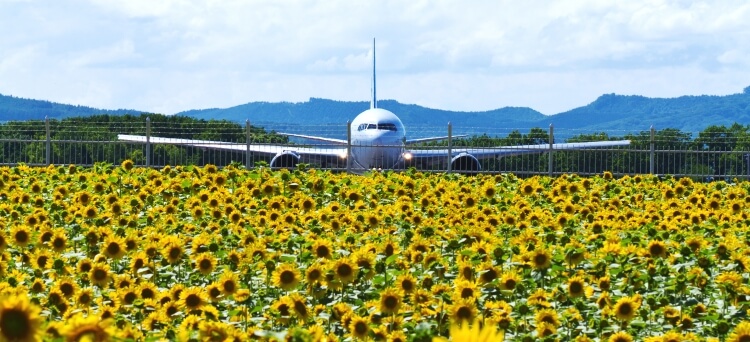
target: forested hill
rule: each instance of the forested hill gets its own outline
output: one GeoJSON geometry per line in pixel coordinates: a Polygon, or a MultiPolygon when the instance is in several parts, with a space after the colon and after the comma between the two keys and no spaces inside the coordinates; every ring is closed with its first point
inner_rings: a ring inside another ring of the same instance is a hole
{"type": "MultiPolygon", "coordinates": [[[[612,131],[635,132],[648,130],[651,125],[658,129],[673,128],[688,132],[698,132],[712,125],[750,124],[750,86],[741,93],[722,96],[685,96],[674,98],[650,98],[641,96],[609,94],[603,95],[590,104],[562,113],[547,116],[527,107],[512,107],[480,112],[460,112],[431,109],[416,105],[402,104],[392,100],[379,101],[379,107],[395,112],[407,127],[431,125],[436,126],[446,125],[450,121],[457,127],[484,127],[525,129],[535,127],[547,128],[551,123],[557,128],[579,129],[583,131],[612,131]]],[[[255,102],[224,109],[210,109],[186,111],[178,114],[204,119],[218,118],[241,122],[249,120],[253,123],[299,124],[326,123],[340,124],[352,119],[359,113],[369,108],[369,102],[346,102],[312,98],[308,102],[294,103],[285,102],[279,103],[255,102]]]]}
{"type": "MultiPolygon", "coordinates": [[[[370,102],[346,102],[315,98],[311,98],[308,102],[295,103],[285,102],[280,103],[258,102],[253,102],[242,105],[224,109],[214,109],[194,110],[178,113],[178,115],[184,115],[202,119],[219,118],[234,121],[242,121],[249,120],[253,123],[261,123],[269,122],[280,124],[312,124],[319,123],[342,124],[353,119],[356,115],[370,107],[370,102]]],[[[446,125],[450,121],[457,125],[468,127],[485,127],[489,124],[504,125],[500,127],[528,128],[530,124],[545,119],[544,115],[530,108],[508,107],[488,111],[476,112],[459,112],[427,108],[411,104],[403,104],[393,100],[382,100],[377,102],[380,108],[386,109],[398,115],[406,127],[423,126],[427,123],[431,125],[446,125]]]]}
{"type": "Polygon", "coordinates": [[[658,129],[669,128],[675,128],[687,132],[698,132],[711,125],[721,125],[730,126],[734,123],[739,123],[745,125],[750,124],[750,87],[746,87],[742,93],[722,96],[684,96],[676,98],[651,98],[640,96],[628,96],[611,94],[603,95],[590,104],[570,111],[547,117],[543,122],[547,124],[552,123],[557,127],[572,128],[584,128],[594,130],[646,130],[652,125],[658,129]]]}
{"type": "Polygon", "coordinates": [[[72,117],[84,117],[99,114],[121,115],[124,114],[141,114],[141,111],[120,109],[116,110],[105,110],[82,106],[63,104],[40,100],[27,99],[0,94],[0,121],[25,120],[42,120],[48,117],[51,119],[60,119],[72,117]]]}
{"type": "MultiPolygon", "coordinates": [[[[750,125],[750,86],[741,93],[721,96],[685,96],[674,98],[651,98],[640,96],[608,94],[601,96],[590,104],[566,112],[547,116],[527,107],[509,107],[479,112],[462,112],[433,109],[411,104],[403,104],[393,100],[379,100],[379,107],[390,110],[399,116],[407,128],[412,127],[409,137],[416,137],[414,127],[445,126],[449,121],[460,131],[465,133],[486,132],[486,128],[509,128],[524,131],[534,127],[545,128],[554,123],[554,127],[592,132],[611,131],[624,133],[646,131],[652,125],[657,129],[672,128],[687,132],[698,132],[712,125],[730,126],[734,123],[750,125]]],[[[207,109],[186,111],[176,114],[201,119],[228,120],[243,124],[247,120],[256,125],[273,127],[277,129],[290,125],[308,125],[331,124],[342,125],[370,106],[369,102],[349,102],[312,98],[308,101],[299,103],[283,102],[278,103],[254,102],[223,109],[207,109]]],[[[99,114],[119,115],[144,113],[136,110],[106,110],[34,100],[24,99],[0,94],[0,121],[42,119],[46,116],[54,119],[99,114]]]]}

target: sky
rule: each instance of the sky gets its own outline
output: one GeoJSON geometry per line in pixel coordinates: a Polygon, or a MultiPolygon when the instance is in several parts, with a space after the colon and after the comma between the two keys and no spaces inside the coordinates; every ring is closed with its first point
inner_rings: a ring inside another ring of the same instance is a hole
{"type": "Polygon", "coordinates": [[[430,1],[266,0],[0,0],[0,94],[106,109],[131,109],[167,114],[193,109],[225,108],[256,101],[303,102],[312,97],[348,101],[370,101],[372,40],[377,38],[377,98],[447,110],[480,111],[506,107],[529,107],[546,114],[555,114],[586,105],[605,93],[653,97],[675,97],[685,95],[723,95],[741,93],[750,83],[750,2],[743,0],[688,1],[684,0],[523,0],[430,1]]]}

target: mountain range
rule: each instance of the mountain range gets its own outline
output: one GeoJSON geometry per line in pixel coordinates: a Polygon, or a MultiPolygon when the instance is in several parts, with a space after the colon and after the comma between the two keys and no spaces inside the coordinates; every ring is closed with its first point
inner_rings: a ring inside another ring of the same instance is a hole
{"type": "MultiPolygon", "coordinates": [[[[433,109],[411,104],[403,104],[391,99],[378,101],[379,107],[392,111],[400,117],[406,127],[410,137],[420,136],[409,127],[444,126],[450,122],[463,133],[477,133],[490,128],[517,129],[524,132],[533,127],[547,128],[551,123],[557,129],[572,129],[583,132],[611,132],[610,135],[620,135],[648,130],[652,125],[657,129],[673,128],[686,132],[698,132],[712,125],[750,124],[750,86],[741,93],[719,96],[712,95],[684,96],[673,98],[650,98],[642,96],[609,94],[602,95],[590,104],[553,115],[545,115],[528,107],[510,107],[478,112],[464,112],[433,109]]],[[[299,103],[283,102],[252,102],[228,108],[197,109],[175,114],[205,120],[218,119],[243,123],[248,120],[253,124],[279,130],[295,126],[334,124],[343,125],[370,106],[369,102],[350,102],[313,98],[308,101],[299,103]]],[[[0,94],[0,121],[24,120],[61,119],[69,117],[103,114],[117,115],[124,114],[143,114],[143,111],[122,109],[108,110],[14,97],[0,94]]]]}

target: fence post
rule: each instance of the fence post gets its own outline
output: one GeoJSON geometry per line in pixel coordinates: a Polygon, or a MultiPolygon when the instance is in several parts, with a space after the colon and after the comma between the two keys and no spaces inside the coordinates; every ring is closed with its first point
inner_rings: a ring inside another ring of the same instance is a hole
{"type": "Polygon", "coordinates": [[[654,174],[655,152],[655,130],[653,124],[650,128],[650,150],[649,169],[649,173],[653,175],[654,174]]]}
{"type": "Polygon", "coordinates": [[[145,165],[146,167],[150,167],[151,155],[151,144],[150,140],[151,134],[151,122],[150,117],[146,117],[146,151],[145,155],[146,157],[145,165]]]}
{"type": "Polygon", "coordinates": [[[47,166],[51,164],[51,139],[50,124],[48,116],[45,116],[45,126],[46,136],[45,159],[45,163],[47,166]]]}
{"type": "Polygon", "coordinates": [[[548,173],[549,177],[553,177],[553,153],[554,135],[554,131],[553,124],[549,124],[549,142],[548,163],[548,173]]]}
{"type": "Polygon", "coordinates": [[[451,122],[448,122],[448,143],[447,164],[447,173],[451,173],[452,171],[452,167],[451,163],[452,159],[452,146],[453,148],[452,141],[452,126],[451,122]]]}
{"type": "Polygon", "coordinates": [[[351,125],[350,121],[347,121],[346,125],[347,133],[347,145],[346,166],[346,172],[350,174],[350,168],[352,152],[352,140],[351,136],[352,134],[351,129],[351,125]]]}
{"type": "Polygon", "coordinates": [[[251,132],[250,123],[249,119],[246,119],[246,165],[245,165],[248,170],[251,168],[251,154],[250,150],[251,140],[251,132]]]}

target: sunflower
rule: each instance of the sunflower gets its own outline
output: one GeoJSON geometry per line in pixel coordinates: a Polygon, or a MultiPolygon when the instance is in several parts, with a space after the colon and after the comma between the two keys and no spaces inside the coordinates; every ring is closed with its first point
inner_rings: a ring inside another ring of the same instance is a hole
{"type": "Polygon", "coordinates": [[[473,322],[477,314],[477,310],[476,306],[474,302],[474,298],[466,299],[461,298],[456,300],[450,307],[450,316],[453,322],[457,324],[464,324],[473,322]]]}
{"type": "Polygon", "coordinates": [[[648,252],[651,257],[658,258],[663,258],[667,256],[667,247],[665,243],[661,241],[657,240],[654,240],[649,243],[648,248],[648,252]]]}
{"type": "Polygon", "coordinates": [[[670,324],[675,325],[680,318],[680,310],[670,306],[666,306],[668,307],[665,307],[663,312],[665,320],[669,322],[670,324]]]}
{"type": "Polygon", "coordinates": [[[129,287],[118,289],[117,291],[122,301],[122,304],[127,305],[132,305],[138,297],[138,292],[136,287],[134,286],[129,286],[129,287]]]}
{"type": "Polygon", "coordinates": [[[477,298],[481,294],[480,290],[474,282],[469,281],[462,279],[457,279],[454,284],[454,295],[458,298],[466,299],[477,298]]]}
{"type": "Polygon", "coordinates": [[[98,211],[96,207],[92,205],[89,205],[82,209],[82,213],[86,218],[91,219],[96,218],[98,214],[98,211]]]}
{"type": "Polygon", "coordinates": [[[380,292],[380,311],[385,314],[394,314],[398,312],[401,305],[403,299],[403,295],[399,289],[395,288],[389,288],[380,292]]]}
{"type": "Polygon", "coordinates": [[[203,169],[206,172],[210,174],[213,174],[218,172],[218,168],[216,165],[212,164],[206,164],[203,169]]]}
{"type": "Polygon", "coordinates": [[[331,242],[325,239],[317,239],[312,246],[312,250],[314,255],[319,258],[323,258],[328,259],[332,257],[332,252],[333,250],[331,242]]]}
{"type": "Polygon", "coordinates": [[[78,290],[78,286],[74,280],[67,278],[61,278],[56,281],[55,287],[67,298],[71,298],[78,290]]]}
{"type": "Polygon", "coordinates": [[[636,315],[637,311],[639,307],[639,303],[632,298],[628,297],[621,297],[617,302],[614,307],[614,312],[617,318],[623,321],[628,321],[633,319],[636,315]]]}
{"type": "Polygon", "coordinates": [[[208,285],[205,289],[206,292],[209,298],[212,302],[216,302],[222,299],[222,293],[221,291],[218,283],[214,282],[214,283],[208,285]]]}
{"type": "Polygon", "coordinates": [[[478,281],[483,284],[489,284],[499,278],[500,272],[496,267],[491,264],[492,263],[486,262],[482,267],[482,268],[479,272],[478,281]]]}
{"type": "Polygon", "coordinates": [[[573,276],[568,281],[568,295],[573,298],[581,297],[586,294],[586,284],[584,280],[581,276],[573,276]]]}
{"type": "Polygon", "coordinates": [[[227,296],[232,295],[238,290],[239,280],[238,275],[226,269],[222,274],[218,281],[219,287],[223,294],[227,296]]]}
{"type": "Polygon", "coordinates": [[[154,283],[150,282],[143,282],[138,285],[139,287],[139,294],[142,299],[156,299],[158,293],[158,289],[156,285],[154,283]]]}
{"type": "MultiPolygon", "coordinates": [[[[60,253],[64,251],[67,245],[67,237],[63,231],[56,231],[51,239],[50,245],[52,248],[54,252],[60,253]]],[[[2,244],[0,241],[0,250],[2,250],[2,244]]],[[[0,239],[2,239],[1,236],[0,239]]]]}
{"type": "Polygon", "coordinates": [[[549,336],[557,333],[557,327],[552,324],[546,322],[542,322],[537,324],[536,331],[538,336],[541,337],[547,337],[549,336]]]}
{"type": "Polygon", "coordinates": [[[23,295],[9,295],[11,296],[0,297],[0,341],[40,341],[42,337],[43,331],[42,326],[43,320],[39,315],[41,309],[30,303],[27,297],[23,295]]]}
{"type": "Polygon", "coordinates": [[[382,252],[386,257],[390,257],[391,256],[398,253],[398,246],[396,242],[392,241],[387,241],[382,247],[382,252]]]}
{"type": "Polygon", "coordinates": [[[111,337],[115,332],[115,328],[112,324],[112,319],[103,319],[95,315],[90,315],[85,317],[80,312],[74,316],[65,322],[65,326],[61,332],[66,341],[109,341],[111,337]]]}
{"type": "Polygon", "coordinates": [[[511,272],[506,272],[501,276],[500,283],[500,287],[504,290],[512,291],[517,287],[515,286],[521,282],[521,278],[516,271],[509,271],[511,272]]]}
{"type": "Polygon", "coordinates": [[[726,341],[729,342],[741,342],[750,341],[750,322],[744,321],[738,324],[735,328],[729,335],[726,341]]]}
{"type": "Polygon", "coordinates": [[[406,273],[397,277],[396,282],[397,286],[406,294],[413,292],[416,288],[416,279],[410,273],[406,273]]]}
{"type": "Polygon", "coordinates": [[[121,163],[121,167],[126,171],[130,171],[132,170],[134,166],[134,162],[128,158],[121,163]]]}
{"type": "Polygon", "coordinates": [[[89,204],[93,197],[89,192],[85,191],[80,191],[76,196],[76,201],[83,206],[85,206],[89,204]]]}
{"type": "Polygon", "coordinates": [[[6,236],[4,234],[3,230],[0,230],[0,252],[4,250],[7,247],[8,243],[6,236]]]}
{"type": "Polygon", "coordinates": [[[297,293],[292,293],[289,297],[292,303],[292,308],[294,313],[300,320],[304,322],[309,318],[311,313],[309,308],[308,308],[306,299],[301,294],[297,293]]]}
{"type": "Polygon", "coordinates": [[[460,261],[458,264],[458,273],[460,277],[461,278],[467,280],[473,280],[474,272],[475,265],[466,259],[465,261],[460,261]]]}
{"type": "Polygon", "coordinates": [[[301,279],[300,273],[296,266],[289,264],[282,264],[274,270],[273,274],[272,279],[274,285],[283,289],[289,291],[297,287],[301,279]]]}
{"type": "Polygon", "coordinates": [[[388,342],[404,342],[408,341],[408,339],[406,335],[405,335],[403,331],[396,330],[391,333],[388,337],[388,342]]]}
{"type": "MultiPolygon", "coordinates": [[[[35,293],[40,293],[45,291],[46,289],[45,281],[39,278],[36,278],[32,284],[30,288],[31,291],[35,293]]],[[[0,274],[2,274],[2,271],[0,271],[0,274]]]]}
{"type": "Polygon", "coordinates": [[[89,273],[89,280],[94,284],[102,288],[106,288],[108,284],[111,277],[109,273],[110,269],[109,264],[97,263],[92,265],[89,273]]]}
{"type": "Polygon", "coordinates": [[[538,288],[532,293],[531,293],[527,299],[527,304],[547,308],[548,308],[552,305],[548,302],[550,297],[551,299],[552,293],[547,293],[543,288],[538,288]]]}
{"type": "Polygon", "coordinates": [[[531,266],[537,269],[541,270],[546,269],[550,267],[552,258],[550,253],[546,248],[539,247],[530,252],[530,258],[531,266]]]}
{"type": "Polygon", "coordinates": [[[631,335],[624,331],[620,331],[616,333],[611,335],[610,336],[608,340],[610,342],[631,342],[633,341],[633,337],[631,335]]]}
{"type": "Polygon", "coordinates": [[[324,273],[322,267],[318,264],[313,264],[309,266],[305,272],[306,282],[310,285],[318,283],[322,280],[324,273]]]}
{"type": "Polygon", "coordinates": [[[184,253],[183,247],[180,242],[180,240],[176,238],[170,239],[165,239],[164,247],[162,251],[163,255],[170,263],[175,264],[180,261],[184,253]]]}
{"type": "Polygon", "coordinates": [[[227,323],[221,322],[217,322],[201,321],[198,325],[199,336],[201,341],[222,341],[243,340],[235,336],[235,332],[233,327],[227,323]]]}
{"type": "Polygon", "coordinates": [[[130,269],[133,274],[138,274],[139,272],[143,272],[145,268],[154,266],[148,261],[148,255],[143,251],[139,251],[130,257],[130,269]]]}
{"type": "MultiPolygon", "coordinates": [[[[470,326],[469,324],[452,324],[450,328],[450,336],[452,341],[462,341],[485,342],[502,342],[504,339],[504,334],[500,331],[496,330],[493,326],[487,325],[480,327],[480,324],[474,324],[470,326]]],[[[449,340],[443,337],[434,337],[431,342],[448,342],[449,340]]]]}
{"type": "Polygon", "coordinates": [[[115,235],[110,235],[105,238],[103,246],[103,253],[109,258],[116,260],[122,258],[125,254],[125,248],[124,239],[115,235]]]}
{"type": "Polygon", "coordinates": [[[171,319],[173,315],[177,314],[178,313],[180,309],[178,303],[172,301],[165,304],[160,309],[162,313],[171,319]]]}
{"type": "Polygon", "coordinates": [[[284,325],[288,324],[290,319],[292,315],[292,304],[290,299],[286,295],[276,300],[271,307],[273,312],[278,314],[277,322],[284,325]]]}
{"type": "Polygon", "coordinates": [[[12,228],[11,233],[12,241],[16,246],[20,247],[24,247],[30,242],[31,238],[31,234],[27,227],[23,225],[16,225],[12,228]]]}
{"type": "Polygon", "coordinates": [[[86,307],[90,306],[93,301],[94,297],[93,296],[93,290],[90,288],[82,288],[76,295],[76,299],[75,297],[76,304],[80,307],[86,307]]]}
{"type": "Polygon", "coordinates": [[[410,297],[411,297],[412,302],[414,305],[423,304],[427,304],[432,300],[432,296],[430,292],[424,289],[418,289],[412,293],[410,297]]]}
{"type": "Polygon", "coordinates": [[[78,272],[81,273],[87,274],[91,270],[93,266],[92,261],[87,258],[83,258],[78,262],[77,267],[78,272]]]}
{"type": "Polygon", "coordinates": [[[356,339],[363,339],[367,337],[370,329],[367,318],[356,315],[350,319],[350,321],[348,326],[350,335],[356,339]]]}
{"type": "Polygon", "coordinates": [[[557,313],[554,309],[541,309],[536,312],[535,318],[538,325],[542,323],[546,323],[550,324],[555,328],[559,326],[560,322],[557,313]]]}
{"type": "Polygon", "coordinates": [[[585,259],[586,255],[584,246],[578,243],[571,243],[566,250],[565,255],[565,260],[569,265],[574,266],[578,265],[580,263],[585,259]]]}
{"type": "Polygon", "coordinates": [[[34,268],[43,271],[50,268],[52,265],[52,254],[46,249],[37,249],[31,257],[32,265],[34,268]]]}
{"type": "Polygon", "coordinates": [[[195,256],[193,260],[195,265],[194,266],[197,271],[204,275],[209,275],[214,269],[216,265],[216,260],[211,253],[201,253],[195,256]]]}
{"type": "Polygon", "coordinates": [[[207,303],[206,295],[202,289],[198,287],[189,287],[181,291],[179,297],[178,305],[183,308],[189,311],[198,309],[207,303]]]}
{"type": "Polygon", "coordinates": [[[360,275],[366,280],[371,279],[375,274],[375,255],[368,251],[363,249],[353,254],[353,260],[355,260],[360,271],[360,275]]]}
{"type": "Polygon", "coordinates": [[[347,258],[342,258],[333,263],[332,269],[334,276],[337,281],[343,285],[350,283],[355,279],[358,271],[357,264],[353,263],[347,258]]]}

